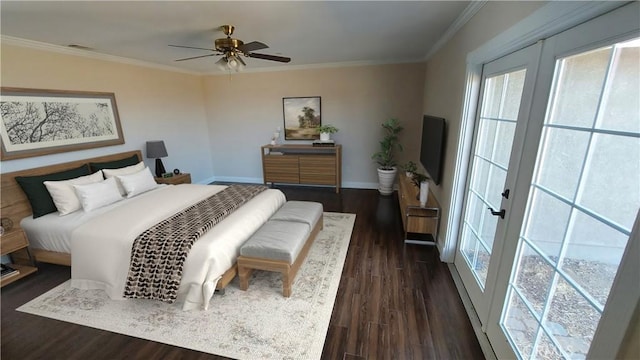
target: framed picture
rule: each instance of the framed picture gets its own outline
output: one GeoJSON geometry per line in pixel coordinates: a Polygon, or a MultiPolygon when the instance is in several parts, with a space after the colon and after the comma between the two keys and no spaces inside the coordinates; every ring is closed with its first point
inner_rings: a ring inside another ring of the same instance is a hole
{"type": "Polygon", "coordinates": [[[120,144],[124,142],[114,94],[110,93],[52,90],[13,88],[2,87],[0,98],[0,123],[1,159],[5,160],[29,157],[120,144]]]}
{"type": "Polygon", "coordinates": [[[310,140],[319,139],[319,133],[317,129],[321,124],[321,97],[289,97],[283,98],[283,112],[284,118],[285,140],[310,140]]]}

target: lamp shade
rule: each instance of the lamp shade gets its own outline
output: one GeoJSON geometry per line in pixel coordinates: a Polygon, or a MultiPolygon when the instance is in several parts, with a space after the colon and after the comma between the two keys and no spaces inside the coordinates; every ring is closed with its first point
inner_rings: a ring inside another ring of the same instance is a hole
{"type": "Polygon", "coordinates": [[[147,154],[147,158],[159,158],[166,157],[168,156],[164,141],[159,140],[161,141],[148,141],[146,142],[147,154]]]}

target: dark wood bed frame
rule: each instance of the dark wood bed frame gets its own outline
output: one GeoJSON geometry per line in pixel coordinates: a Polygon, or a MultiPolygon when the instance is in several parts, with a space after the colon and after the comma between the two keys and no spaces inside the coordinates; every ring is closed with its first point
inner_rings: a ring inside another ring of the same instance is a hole
{"type": "MultiPolygon", "coordinates": [[[[28,199],[15,179],[18,176],[34,176],[47,174],[76,168],[84,165],[88,166],[88,162],[103,162],[119,160],[135,155],[142,161],[142,154],[140,150],[135,150],[92,158],[79,160],[18,171],[4,174],[0,174],[0,195],[1,209],[0,216],[11,219],[15,227],[19,226],[20,220],[32,214],[32,211],[28,199]]],[[[32,248],[31,252],[34,256],[36,261],[40,262],[71,266],[71,254],[32,248]]],[[[225,288],[227,284],[233,280],[237,273],[237,264],[234,264],[231,268],[226,271],[218,283],[216,288],[221,289],[225,288]]]]}

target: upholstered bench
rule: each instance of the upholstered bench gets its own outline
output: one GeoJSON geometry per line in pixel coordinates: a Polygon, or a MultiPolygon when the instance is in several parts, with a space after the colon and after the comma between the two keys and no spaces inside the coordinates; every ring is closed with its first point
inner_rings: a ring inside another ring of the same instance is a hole
{"type": "Polygon", "coordinates": [[[321,203],[298,201],[288,201],[241,247],[239,257],[237,261],[240,281],[240,289],[248,290],[249,280],[253,270],[263,270],[283,273],[283,296],[290,297],[291,293],[291,287],[297,272],[305,258],[314,239],[323,226],[323,208],[321,203]]]}

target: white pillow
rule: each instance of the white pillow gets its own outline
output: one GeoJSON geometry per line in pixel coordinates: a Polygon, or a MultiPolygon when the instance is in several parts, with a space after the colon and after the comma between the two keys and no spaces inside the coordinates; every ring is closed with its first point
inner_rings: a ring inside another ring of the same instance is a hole
{"type": "Polygon", "coordinates": [[[45,181],[44,184],[52,198],[55,205],[58,210],[60,216],[66,215],[81,209],[82,206],[74,189],[73,185],[81,185],[95,183],[103,181],[103,175],[101,170],[93,174],[68,180],[56,181],[45,181]]]}
{"type": "Polygon", "coordinates": [[[159,185],[155,181],[153,176],[147,166],[143,170],[134,174],[118,176],[116,177],[124,188],[127,194],[127,198],[133,197],[142,193],[154,189],[159,185]]]}
{"type": "Polygon", "coordinates": [[[74,188],[83,208],[86,212],[111,204],[123,199],[119,192],[115,178],[110,178],[97,183],[82,185],[73,185],[74,188]]]}
{"type": "MultiPolygon", "coordinates": [[[[123,175],[127,175],[137,173],[145,168],[144,162],[140,161],[138,164],[116,169],[103,169],[104,177],[108,179],[114,177],[123,175]]],[[[121,195],[124,196],[126,195],[126,191],[118,179],[117,181],[117,185],[121,195]]]]}

